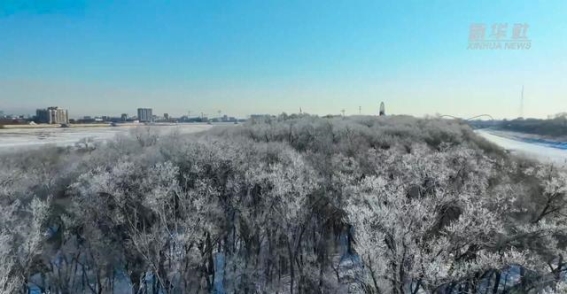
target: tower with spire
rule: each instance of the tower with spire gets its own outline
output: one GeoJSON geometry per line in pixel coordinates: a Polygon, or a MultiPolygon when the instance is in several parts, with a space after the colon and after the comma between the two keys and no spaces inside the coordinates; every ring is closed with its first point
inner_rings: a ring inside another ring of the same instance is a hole
{"type": "Polygon", "coordinates": [[[386,114],[385,110],[385,106],[384,102],[381,102],[380,107],[379,115],[381,116],[385,116],[386,114]]]}

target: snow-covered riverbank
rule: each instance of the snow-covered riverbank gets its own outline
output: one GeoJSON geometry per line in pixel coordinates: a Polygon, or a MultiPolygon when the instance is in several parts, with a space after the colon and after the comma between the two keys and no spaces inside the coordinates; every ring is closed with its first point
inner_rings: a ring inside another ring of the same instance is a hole
{"type": "Polygon", "coordinates": [[[541,145],[554,148],[567,150],[567,137],[559,138],[554,138],[546,137],[534,134],[496,130],[487,130],[490,134],[510,139],[527,143],[532,143],[537,145],[541,145]]]}
{"type": "MultiPolygon", "coordinates": [[[[45,145],[70,146],[85,138],[96,142],[105,141],[113,138],[118,134],[126,134],[138,126],[128,126],[112,127],[100,127],[94,128],[90,127],[82,128],[60,128],[38,129],[0,129],[0,151],[27,148],[32,148],[45,145]]],[[[167,133],[175,130],[181,133],[193,133],[207,130],[213,125],[201,124],[180,124],[169,126],[151,126],[162,132],[167,133]]]]}
{"type": "Polygon", "coordinates": [[[477,133],[488,140],[513,153],[524,156],[537,159],[546,162],[550,162],[563,164],[567,164],[567,150],[551,146],[545,142],[532,141],[516,139],[514,136],[508,136],[504,137],[501,133],[494,133],[490,131],[482,130],[476,130],[477,133]]]}

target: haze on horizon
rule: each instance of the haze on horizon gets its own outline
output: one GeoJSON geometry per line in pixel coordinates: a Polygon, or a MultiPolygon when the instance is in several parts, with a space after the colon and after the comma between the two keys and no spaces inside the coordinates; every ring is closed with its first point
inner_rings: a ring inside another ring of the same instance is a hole
{"type": "Polygon", "coordinates": [[[215,114],[220,110],[224,114],[240,117],[255,113],[297,113],[301,107],[304,112],[322,115],[340,113],[357,114],[360,106],[363,114],[377,114],[380,102],[385,101],[387,113],[421,115],[440,113],[468,117],[487,112],[496,118],[513,118],[519,115],[521,87],[525,87],[524,117],[543,117],[567,110],[567,59],[567,24],[564,18],[567,2],[561,0],[519,1],[402,1],[398,3],[382,1],[173,1],[163,1],[9,0],[0,2],[0,108],[6,112],[31,112],[38,108],[56,105],[69,109],[70,116],[134,114],[137,107],[152,107],[155,114],[184,115],[188,112],[215,114]],[[470,26],[476,23],[486,24],[507,23],[509,31],[515,23],[529,24],[527,34],[532,43],[530,50],[468,50],[470,26]]]}

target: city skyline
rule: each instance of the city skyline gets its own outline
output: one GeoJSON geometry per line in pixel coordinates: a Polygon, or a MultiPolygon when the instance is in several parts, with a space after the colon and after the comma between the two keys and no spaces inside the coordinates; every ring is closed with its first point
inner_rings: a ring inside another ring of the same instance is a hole
{"type": "MultiPolygon", "coordinates": [[[[139,117],[140,109],[148,109],[151,113],[155,112],[154,117],[160,117],[160,114],[166,114],[171,117],[222,117],[230,114],[230,112],[224,112],[220,110],[204,112],[195,110],[195,111],[188,110],[185,113],[177,111],[175,116],[170,114],[171,113],[158,111],[153,107],[146,107],[137,107],[132,111],[119,111],[113,110],[107,113],[92,113],[70,114],[68,118],[78,119],[88,117],[120,117],[126,115],[129,117],[139,117]]],[[[358,112],[346,112],[347,110],[343,108],[335,113],[329,113],[322,115],[381,115],[384,107],[384,102],[380,101],[379,107],[371,109],[370,112],[362,112],[362,107],[360,106],[356,107],[358,112]]],[[[20,110],[16,109],[15,111],[4,111],[4,109],[0,109],[0,114],[14,116],[27,116],[32,117],[37,114],[37,110],[54,107],[60,107],[58,106],[51,106],[40,108],[36,107],[32,110],[20,110]]],[[[278,115],[286,112],[268,113],[257,112],[253,113],[249,113],[238,117],[243,118],[253,116],[262,113],[261,115],[278,115]]],[[[299,111],[286,113],[289,114],[301,114],[320,115],[315,113],[304,112],[300,106],[298,110],[299,111]]]]}
{"type": "Polygon", "coordinates": [[[563,54],[567,49],[567,27],[561,25],[567,5],[565,1],[503,1],[496,3],[485,1],[434,1],[425,6],[418,1],[391,3],[371,1],[337,2],[330,3],[321,1],[274,3],[260,1],[222,2],[172,1],[158,6],[151,2],[70,0],[38,1],[25,0],[0,3],[0,69],[0,108],[8,113],[32,113],[38,105],[61,105],[69,110],[71,117],[98,114],[134,113],[137,107],[152,107],[156,112],[179,116],[192,112],[213,115],[219,110],[241,117],[256,113],[298,113],[300,107],[304,112],[319,115],[347,113],[378,114],[380,101],[386,101],[389,113],[422,116],[438,113],[466,117],[488,112],[495,118],[515,118],[521,115],[520,91],[524,87],[524,116],[540,118],[566,111],[567,87],[562,78],[567,69],[563,54]],[[495,31],[508,40],[518,33],[532,41],[528,50],[470,50],[470,38],[478,38],[479,28],[490,39],[495,31]]]}

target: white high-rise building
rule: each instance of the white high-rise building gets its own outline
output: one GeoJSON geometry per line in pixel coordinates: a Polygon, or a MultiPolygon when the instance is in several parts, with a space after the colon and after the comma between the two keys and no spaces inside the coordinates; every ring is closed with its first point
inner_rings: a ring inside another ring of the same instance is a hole
{"type": "Polygon", "coordinates": [[[68,114],[68,110],[53,106],[46,109],[38,109],[36,112],[37,123],[56,124],[69,124],[68,114]]]}

